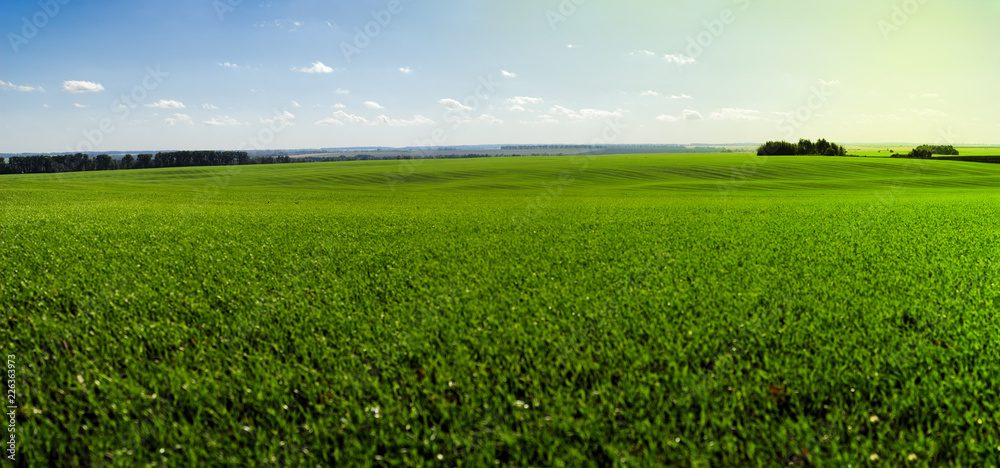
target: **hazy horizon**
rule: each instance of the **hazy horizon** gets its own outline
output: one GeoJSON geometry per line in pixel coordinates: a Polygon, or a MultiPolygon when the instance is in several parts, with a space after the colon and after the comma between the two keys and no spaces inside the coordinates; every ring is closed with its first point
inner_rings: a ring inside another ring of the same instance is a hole
{"type": "Polygon", "coordinates": [[[8,40],[0,49],[0,153],[102,152],[157,148],[166,150],[442,146],[497,144],[709,144],[805,138],[860,144],[913,143],[1000,144],[996,86],[1000,63],[979,53],[999,40],[1000,1],[844,1],[836,6],[756,0],[681,1],[666,5],[612,5],[585,0],[488,2],[361,1],[346,5],[312,1],[285,4],[236,0],[153,2],[43,0],[0,5],[0,29],[8,40]]]}

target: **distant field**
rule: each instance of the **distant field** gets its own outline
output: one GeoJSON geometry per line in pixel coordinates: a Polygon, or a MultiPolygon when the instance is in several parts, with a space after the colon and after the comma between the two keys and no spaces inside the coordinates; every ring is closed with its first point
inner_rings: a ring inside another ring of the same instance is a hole
{"type": "Polygon", "coordinates": [[[1000,465],[1000,262],[1000,165],[959,162],[729,154],[511,158],[358,162],[160,169],[0,177],[0,339],[3,354],[17,356],[19,454],[37,466],[231,465],[236,466],[815,466],[982,466],[1000,465]]]}
{"type": "MultiPolygon", "coordinates": [[[[849,146],[848,154],[853,155],[872,157],[889,157],[894,153],[905,154],[911,151],[915,147],[911,146],[893,146],[849,146]]],[[[955,146],[961,156],[1000,155],[1000,147],[963,147],[955,146]]]]}

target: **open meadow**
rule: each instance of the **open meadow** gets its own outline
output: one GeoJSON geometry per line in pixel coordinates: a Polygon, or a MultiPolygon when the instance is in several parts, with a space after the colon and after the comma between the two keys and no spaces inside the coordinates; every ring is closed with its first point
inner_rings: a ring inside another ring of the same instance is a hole
{"type": "Polygon", "coordinates": [[[0,337],[3,355],[16,356],[20,464],[74,466],[656,466],[1000,466],[1000,191],[1000,165],[948,161],[727,154],[542,157],[227,166],[3,176],[0,180],[0,337]]]}

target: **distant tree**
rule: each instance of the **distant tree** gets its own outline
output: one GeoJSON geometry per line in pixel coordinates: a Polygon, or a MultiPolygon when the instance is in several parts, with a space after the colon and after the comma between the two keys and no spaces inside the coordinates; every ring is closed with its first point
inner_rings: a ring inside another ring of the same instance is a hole
{"type": "Polygon", "coordinates": [[[153,154],[139,154],[136,159],[135,166],[137,168],[149,168],[153,167],[152,162],[153,154]]]}
{"type": "Polygon", "coordinates": [[[95,170],[101,171],[106,170],[110,170],[114,169],[114,159],[110,156],[106,154],[100,154],[95,159],[95,170]]]}
{"type": "Polygon", "coordinates": [[[928,152],[932,154],[957,156],[960,153],[951,145],[921,145],[916,148],[917,150],[924,151],[928,152]]]}
{"type": "Polygon", "coordinates": [[[815,154],[815,146],[810,140],[806,139],[800,139],[797,148],[796,155],[808,155],[815,154]]]}
{"type": "Polygon", "coordinates": [[[913,149],[906,157],[921,159],[928,159],[932,158],[932,152],[926,149],[922,149],[918,147],[913,149]]]}
{"type": "Polygon", "coordinates": [[[827,140],[823,139],[819,139],[816,143],[815,148],[815,154],[822,155],[827,155],[830,148],[830,144],[827,140]]]}
{"type": "Polygon", "coordinates": [[[132,155],[128,154],[122,158],[120,162],[120,165],[121,169],[131,169],[133,166],[134,159],[132,155]]]}
{"type": "Polygon", "coordinates": [[[795,155],[797,151],[797,145],[783,141],[769,141],[758,148],[757,155],[795,155]]]}

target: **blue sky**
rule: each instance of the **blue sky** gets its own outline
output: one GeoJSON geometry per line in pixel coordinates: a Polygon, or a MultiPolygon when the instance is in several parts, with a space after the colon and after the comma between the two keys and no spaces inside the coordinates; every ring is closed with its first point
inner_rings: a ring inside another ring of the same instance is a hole
{"type": "Polygon", "coordinates": [[[842,142],[1000,143],[999,60],[994,52],[1000,41],[1000,2],[993,0],[845,0],[840,2],[756,0],[601,1],[597,0],[329,1],[176,0],[166,1],[13,0],[0,5],[0,123],[0,152],[32,152],[376,146],[411,146],[433,141],[446,145],[512,143],[718,143],[825,137],[842,142]]]}

